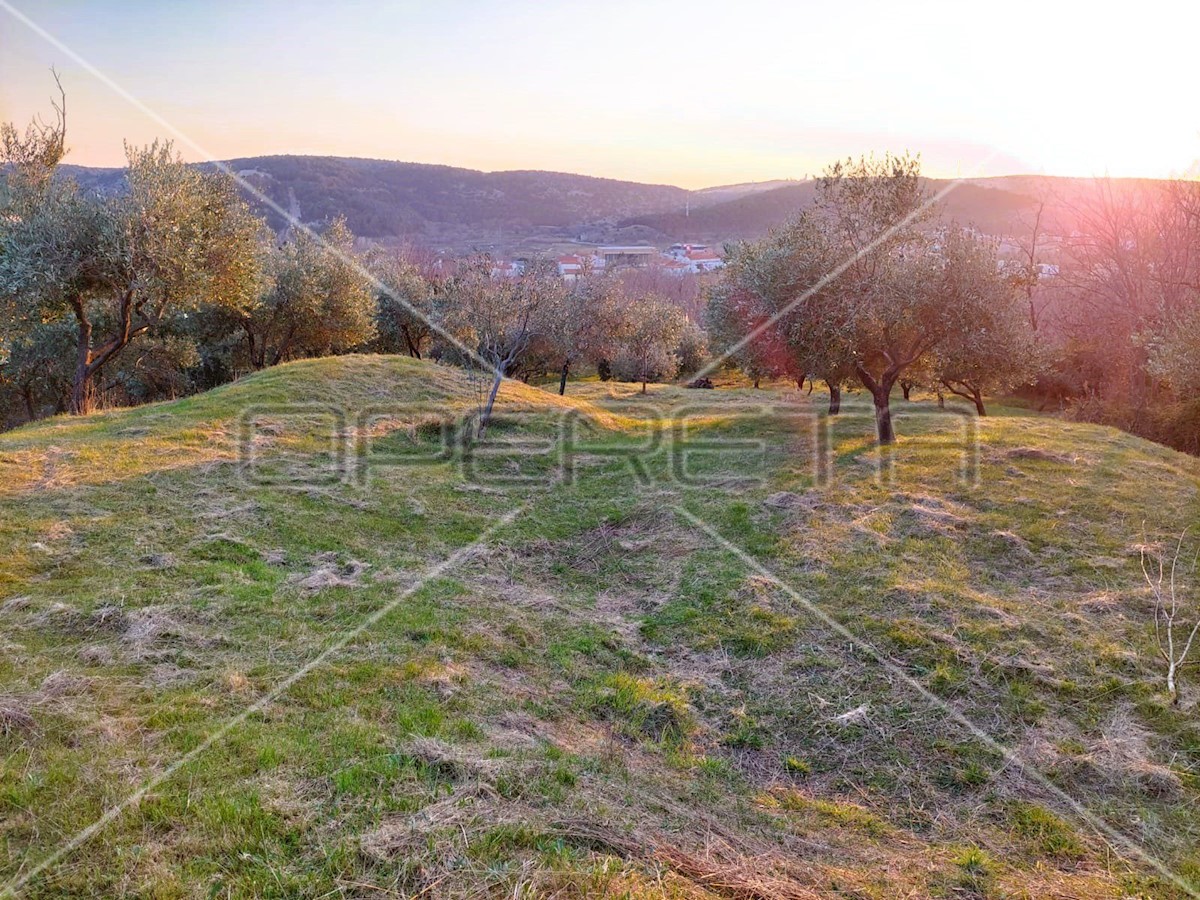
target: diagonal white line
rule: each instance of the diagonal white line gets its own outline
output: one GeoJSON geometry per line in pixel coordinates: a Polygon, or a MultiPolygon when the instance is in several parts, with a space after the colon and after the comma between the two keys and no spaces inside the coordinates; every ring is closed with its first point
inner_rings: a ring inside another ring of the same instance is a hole
{"type": "MultiPolygon", "coordinates": [[[[766,331],[800,304],[834,281],[858,261],[917,219],[927,210],[967,180],[969,176],[960,176],[922,202],[917,208],[869,242],[823,276],[813,285],[798,295],[766,320],[754,327],[751,331],[692,376],[693,380],[703,378],[715,372],[729,359],[766,331]]],[[[983,167],[997,154],[998,150],[993,150],[976,164],[977,170],[983,167]]]]}
{"type": "Polygon", "coordinates": [[[895,679],[902,682],[946,716],[967,730],[979,741],[1019,770],[1066,807],[1095,832],[1121,857],[1121,848],[1140,859],[1189,896],[1200,900],[1200,892],[1139,844],[1109,825],[1056,785],[1013,750],[999,742],[976,724],[955,706],[932,692],[862,636],[851,631],[741,548],[727,539],[715,528],[681,505],[676,505],[675,511],[719,544],[757,574],[785,592],[793,601],[828,628],[860,648],[895,679]]]}
{"type": "Polygon", "coordinates": [[[42,39],[61,52],[120,97],[164,129],[230,178],[249,194],[282,217],[290,226],[303,232],[319,242],[325,250],[353,268],[375,288],[398,302],[438,334],[486,370],[494,371],[494,367],[432,319],[393,293],[353,255],[343,253],[244,178],[157,112],[73,49],[65,44],[6,0],[0,0],[0,7],[42,39]]]}
{"type": "Polygon", "coordinates": [[[0,898],[12,897],[32,879],[91,839],[149,793],[209,749],[254,714],[264,709],[288,691],[293,686],[376,624],[428,583],[464,561],[529,508],[529,501],[510,511],[491,524],[474,542],[461,548],[439,563],[426,570],[414,584],[401,592],[354,627],[342,633],[322,651],[241,712],[223,724],[196,747],[144,783],[127,797],[104,812],[102,816],[81,830],[50,854],[0,889],[0,898]]]}

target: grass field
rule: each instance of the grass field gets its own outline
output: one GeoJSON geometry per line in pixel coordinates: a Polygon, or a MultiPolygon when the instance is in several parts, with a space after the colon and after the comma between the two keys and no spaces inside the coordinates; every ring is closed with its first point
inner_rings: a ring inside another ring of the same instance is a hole
{"type": "Polygon", "coordinates": [[[1002,409],[984,420],[896,399],[900,444],[879,455],[863,395],[850,396],[833,426],[820,413],[825,398],[785,388],[700,390],[572,383],[566,397],[508,382],[487,441],[465,448],[453,435],[473,406],[473,389],[456,369],[401,358],[347,357],[290,364],[180,402],[40,423],[0,436],[0,882],[16,897],[152,897],[625,896],[640,897],[1183,897],[1200,890],[1200,671],[1185,672],[1181,705],[1167,704],[1137,549],[1197,522],[1200,461],[1110,430],[1002,409]]]}

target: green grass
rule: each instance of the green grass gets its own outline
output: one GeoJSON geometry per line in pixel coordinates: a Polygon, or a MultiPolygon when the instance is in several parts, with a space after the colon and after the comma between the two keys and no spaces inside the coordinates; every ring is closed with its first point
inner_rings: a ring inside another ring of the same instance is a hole
{"type": "Polygon", "coordinates": [[[869,402],[851,392],[821,451],[822,401],[781,386],[706,391],[573,382],[566,396],[506,383],[495,429],[483,447],[441,446],[472,414],[472,390],[458,370],[401,358],[349,357],[286,365],[187,401],[42,422],[0,437],[0,880],[14,878],[234,720],[238,723],[91,838],[23,886],[25,897],[245,897],[538,894],[701,897],[721,894],[696,866],[751,871],[830,896],[1186,896],[1185,891],[1131,857],[1114,854],[1085,822],[913,687],[953,705],[1057,786],[1186,879],[1200,871],[1200,734],[1192,672],[1180,708],[1165,703],[1135,550],[1143,532],[1174,534],[1197,520],[1198,461],[1123,434],[999,407],[983,421],[896,399],[901,443],[881,455],[872,448],[869,402]],[[376,612],[388,612],[256,712],[244,711],[376,612]],[[522,512],[455,567],[438,567],[514,509],[522,512]],[[696,515],[791,588],[786,591],[680,512],[696,515]],[[565,421],[573,423],[571,478],[555,469],[565,421]],[[668,440],[671,409],[689,407],[689,425],[668,440]],[[814,607],[847,630],[829,629],[814,607]]]}

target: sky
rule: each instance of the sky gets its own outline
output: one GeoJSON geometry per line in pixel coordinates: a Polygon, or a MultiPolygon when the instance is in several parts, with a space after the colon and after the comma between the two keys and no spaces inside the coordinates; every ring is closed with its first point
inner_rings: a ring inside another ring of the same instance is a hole
{"type": "Polygon", "coordinates": [[[68,163],[113,166],[123,163],[125,146],[170,137],[184,158],[195,161],[283,153],[369,157],[485,169],[544,169],[690,187],[815,175],[834,158],[891,150],[921,152],[925,174],[943,177],[1030,174],[1172,177],[1199,173],[1200,107],[1195,90],[1194,43],[1200,28],[1200,3],[1148,0],[1132,5],[1015,0],[998,5],[934,0],[832,2],[597,0],[386,2],[278,0],[0,0],[0,120],[21,123],[50,110],[52,65],[59,72],[68,97],[68,163]]]}

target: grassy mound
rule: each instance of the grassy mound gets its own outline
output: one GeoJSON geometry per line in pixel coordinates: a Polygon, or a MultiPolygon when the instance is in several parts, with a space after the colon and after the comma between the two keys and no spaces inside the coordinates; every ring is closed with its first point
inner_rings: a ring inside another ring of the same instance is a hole
{"type": "Polygon", "coordinates": [[[645,398],[632,385],[572,384],[566,397],[508,382],[488,441],[464,445],[458,433],[475,406],[474,388],[459,370],[402,358],[352,357],[285,365],[186,401],[39,423],[0,437],[0,880],[22,896],[474,896],[486,894],[718,897],[915,896],[1075,897],[1188,896],[1200,880],[1200,731],[1197,674],[1186,672],[1182,705],[1167,704],[1137,555],[1145,535],[1176,534],[1197,518],[1197,460],[1110,430],[1005,410],[984,420],[897,399],[900,445],[880,455],[872,446],[869,404],[852,395],[834,424],[796,390],[654,388],[645,398]]]}

